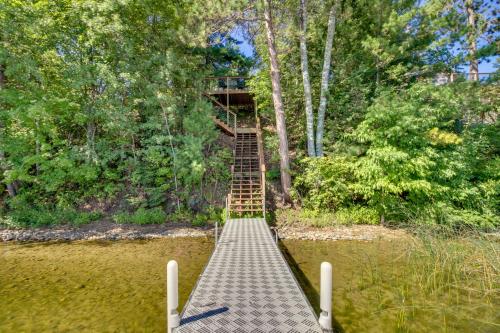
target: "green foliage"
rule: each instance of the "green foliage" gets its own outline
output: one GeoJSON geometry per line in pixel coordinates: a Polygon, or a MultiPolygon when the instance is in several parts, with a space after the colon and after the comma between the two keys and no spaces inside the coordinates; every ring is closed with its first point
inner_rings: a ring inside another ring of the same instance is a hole
{"type": "Polygon", "coordinates": [[[192,220],[192,225],[198,227],[205,226],[207,222],[206,217],[207,219],[207,216],[203,214],[196,214],[192,220]]]}
{"type": "Polygon", "coordinates": [[[104,215],[100,212],[82,212],[67,208],[65,209],[49,209],[42,207],[23,207],[25,208],[13,211],[3,217],[0,217],[0,225],[17,228],[27,228],[47,226],[58,224],[67,224],[75,226],[80,226],[100,219],[104,215]]]}
{"type": "Polygon", "coordinates": [[[328,157],[324,158],[304,158],[299,167],[300,172],[295,175],[293,195],[295,199],[300,199],[303,205],[308,209],[318,211],[322,209],[332,210],[350,204],[355,199],[354,194],[349,187],[353,180],[353,161],[348,157],[328,157]]]}
{"type": "Polygon", "coordinates": [[[191,220],[191,224],[194,226],[200,227],[205,226],[208,224],[215,224],[216,222],[220,225],[225,219],[225,209],[219,209],[215,207],[209,207],[209,209],[204,213],[199,213],[193,216],[191,220]]]}
{"type": "Polygon", "coordinates": [[[280,170],[277,168],[272,168],[274,169],[267,170],[266,173],[266,179],[271,181],[278,180],[280,177],[280,170]]]}
{"type": "Polygon", "coordinates": [[[361,147],[362,152],[354,156],[340,150],[336,155],[320,159],[303,159],[295,178],[295,198],[301,201],[304,208],[315,210],[335,211],[339,219],[365,220],[375,222],[381,218],[386,221],[408,221],[416,223],[435,223],[457,227],[471,225],[487,229],[500,226],[498,201],[500,186],[498,131],[498,124],[475,123],[471,119],[479,119],[478,109],[482,112],[495,112],[495,106],[490,104],[490,110],[484,110],[484,105],[478,108],[475,103],[481,99],[482,90],[478,87],[464,84],[439,87],[432,85],[418,84],[405,91],[386,90],[369,108],[364,120],[346,140],[344,144],[361,147]],[[359,210],[359,205],[366,207],[367,211],[359,210]],[[469,123],[463,120],[467,114],[469,123]],[[361,218],[354,216],[355,211],[361,218]]]}
{"type": "Polygon", "coordinates": [[[113,216],[113,220],[117,223],[124,224],[136,224],[140,225],[153,224],[160,224],[165,223],[167,218],[167,214],[160,208],[147,209],[143,208],[139,208],[138,210],[133,213],[129,213],[125,212],[118,213],[113,216]]]}
{"type": "Polygon", "coordinates": [[[336,223],[341,224],[379,224],[380,220],[378,212],[373,208],[361,206],[353,206],[345,208],[341,208],[335,212],[335,219],[336,223]]]}
{"type": "MultiPolygon", "coordinates": [[[[218,135],[211,117],[213,111],[210,104],[202,100],[202,78],[214,70],[213,66],[203,63],[208,53],[212,63],[238,59],[242,65],[249,66],[249,59],[240,56],[233,45],[220,45],[217,52],[206,45],[206,25],[200,24],[199,13],[211,14],[211,6],[184,1],[168,3],[117,1],[0,1],[0,70],[5,77],[0,88],[0,209],[6,214],[22,214],[27,207],[52,207],[47,212],[40,208],[40,215],[48,216],[61,207],[82,208],[89,201],[108,206],[116,206],[137,211],[137,221],[149,208],[160,207],[172,210],[190,206],[189,200],[194,197],[202,207],[210,204],[204,189],[227,180],[227,152],[212,147],[218,135]],[[17,195],[7,195],[7,185],[12,185],[17,195]]],[[[39,224],[51,224],[65,219],[44,217],[39,224]]],[[[25,225],[32,217],[19,218],[25,225]]]]}

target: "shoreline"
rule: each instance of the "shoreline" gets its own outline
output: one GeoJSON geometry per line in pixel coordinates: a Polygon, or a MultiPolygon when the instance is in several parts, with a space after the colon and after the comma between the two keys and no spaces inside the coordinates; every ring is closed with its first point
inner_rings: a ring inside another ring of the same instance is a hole
{"type": "MultiPolygon", "coordinates": [[[[186,224],[173,223],[169,224],[147,225],[118,224],[109,222],[101,221],[79,227],[75,227],[63,225],[59,226],[28,229],[16,229],[0,228],[0,242],[39,242],[62,241],[98,240],[132,240],[185,237],[214,237],[214,226],[196,227],[186,224]]],[[[280,228],[276,228],[280,239],[287,240],[333,241],[340,240],[372,241],[379,239],[385,239],[394,240],[408,237],[408,232],[402,229],[392,229],[377,225],[360,225],[320,227],[300,226],[293,225],[280,228]]]]}
{"type": "Polygon", "coordinates": [[[147,225],[120,224],[108,222],[95,222],[79,227],[74,227],[66,225],[28,229],[14,229],[0,228],[0,242],[40,242],[63,241],[98,240],[134,240],[164,238],[189,237],[205,237],[213,235],[212,227],[195,227],[185,224],[169,224],[147,225]]]}

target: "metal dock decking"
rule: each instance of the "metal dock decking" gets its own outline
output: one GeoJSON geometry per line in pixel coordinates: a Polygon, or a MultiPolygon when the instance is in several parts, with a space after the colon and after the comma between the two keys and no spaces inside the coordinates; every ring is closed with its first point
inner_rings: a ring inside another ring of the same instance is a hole
{"type": "Polygon", "coordinates": [[[304,333],[323,332],[313,311],[282,255],[264,218],[228,219],[220,239],[210,260],[182,312],[180,326],[173,330],[178,333],[197,332],[289,332],[304,333]]]}

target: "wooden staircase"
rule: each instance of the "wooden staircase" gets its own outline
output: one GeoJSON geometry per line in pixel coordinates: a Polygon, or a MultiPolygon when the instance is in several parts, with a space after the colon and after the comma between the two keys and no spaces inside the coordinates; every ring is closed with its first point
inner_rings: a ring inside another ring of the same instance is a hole
{"type": "Polygon", "coordinates": [[[232,213],[247,217],[256,215],[265,217],[265,171],[264,156],[260,123],[252,96],[249,92],[243,77],[229,77],[214,77],[206,78],[207,87],[204,94],[214,107],[215,113],[213,117],[215,123],[221,130],[235,138],[234,155],[234,162],[231,168],[232,175],[231,190],[226,199],[226,214],[228,219],[232,213]],[[256,128],[244,128],[238,127],[237,115],[232,110],[246,109],[250,105],[255,113],[256,128]]]}
{"type": "Polygon", "coordinates": [[[260,125],[258,128],[242,129],[238,129],[236,135],[234,155],[234,164],[232,167],[232,177],[231,192],[229,196],[229,210],[239,215],[265,215],[265,170],[261,136],[260,129],[260,125]]]}
{"type": "Polygon", "coordinates": [[[229,110],[229,106],[224,105],[210,95],[206,93],[205,95],[212,103],[216,112],[216,114],[213,118],[215,124],[228,135],[235,136],[237,123],[237,117],[235,113],[229,110]]]}

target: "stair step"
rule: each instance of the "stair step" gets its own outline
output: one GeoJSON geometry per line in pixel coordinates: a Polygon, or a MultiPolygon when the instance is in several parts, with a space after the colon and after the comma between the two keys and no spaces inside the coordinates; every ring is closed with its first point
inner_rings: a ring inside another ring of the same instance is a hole
{"type": "Polygon", "coordinates": [[[251,213],[256,212],[254,213],[261,212],[262,212],[262,209],[236,209],[232,210],[232,212],[239,213],[251,213]]]}
{"type": "Polygon", "coordinates": [[[237,200],[231,202],[231,206],[235,206],[250,207],[257,207],[262,206],[262,200],[249,202],[250,201],[241,201],[237,200]]]}

